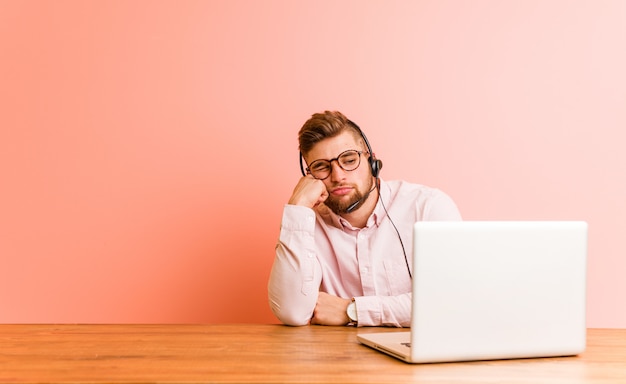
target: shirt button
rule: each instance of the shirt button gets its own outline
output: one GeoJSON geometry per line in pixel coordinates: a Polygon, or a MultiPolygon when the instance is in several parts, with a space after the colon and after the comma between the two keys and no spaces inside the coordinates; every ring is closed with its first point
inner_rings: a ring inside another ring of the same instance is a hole
{"type": "Polygon", "coordinates": [[[308,253],[308,257],[311,258],[312,258],[316,255],[313,253],[308,253]]]}

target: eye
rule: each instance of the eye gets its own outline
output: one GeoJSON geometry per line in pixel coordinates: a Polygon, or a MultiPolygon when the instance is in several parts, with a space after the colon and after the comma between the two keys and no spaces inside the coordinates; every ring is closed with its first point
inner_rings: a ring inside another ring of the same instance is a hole
{"type": "Polygon", "coordinates": [[[340,161],[343,165],[347,166],[354,165],[358,162],[359,156],[358,152],[350,152],[344,154],[340,157],[340,161]]]}
{"type": "Polygon", "coordinates": [[[319,172],[326,171],[329,169],[329,165],[325,162],[319,161],[321,162],[315,162],[312,164],[311,164],[310,168],[312,172],[319,172]]]}

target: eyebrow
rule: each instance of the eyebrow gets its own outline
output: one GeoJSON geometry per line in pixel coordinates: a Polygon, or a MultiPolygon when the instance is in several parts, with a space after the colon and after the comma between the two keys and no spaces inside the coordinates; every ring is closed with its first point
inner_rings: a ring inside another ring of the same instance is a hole
{"type": "Polygon", "coordinates": [[[329,161],[336,160],[343,154],[348,151],[353,151],[365,153],[367,152],[366,150],[358,149],[346,149],[338,154],[337,156],[330,159],[317,159],[310,162],[312,163],[308,163],[309,165],[314,163],[317,161],[322,160],[329,161]]]}

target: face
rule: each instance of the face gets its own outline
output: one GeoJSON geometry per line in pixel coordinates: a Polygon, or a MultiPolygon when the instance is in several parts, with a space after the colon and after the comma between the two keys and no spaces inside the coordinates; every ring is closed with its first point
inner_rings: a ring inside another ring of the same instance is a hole
{"type": "Polygon", "coordinates": [[[315,161],[321,159],[328,160],[336,158],[345,151],[350,150],[364,151],[360,156],[360,165],[355,169],[351,171],[346,171],[340,167],[337,161],[332,161],[331,166],[331,173],[326,179],[322,180],[326,186],[329,196],[325,203],[334,212],[338,214],[343,214],[348,207],[363,197],[371,188],[373,184],[373,179],[367,159],[369,155],[361,140],[357,139],[351,132],[345,132],[337,136],[326,139],[316,144],[305,157],[306,163],[310,165],[315,161]]]}

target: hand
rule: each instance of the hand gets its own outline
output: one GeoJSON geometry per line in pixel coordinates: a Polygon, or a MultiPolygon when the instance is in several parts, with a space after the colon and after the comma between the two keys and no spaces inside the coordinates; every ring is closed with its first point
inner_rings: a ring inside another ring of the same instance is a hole
{"type": "Polygon", "coordinates": [[[312,319],[311,320],[311,324],[325,325],[347,325],[350,321],[347,315],[347,308],[351,300],[349,299],[345,299],[323,292],[319,292],[316,306],[314,310],[312,319]]]}
{"type": "Polygon", "coordinates": [[[327,199],[329,195],[325,185],[321,180],[315,179],[312,175],[302,176],[294,190],[288,204],[305,206],[311,208],[313,208],[322,203],[327,199]]]}

